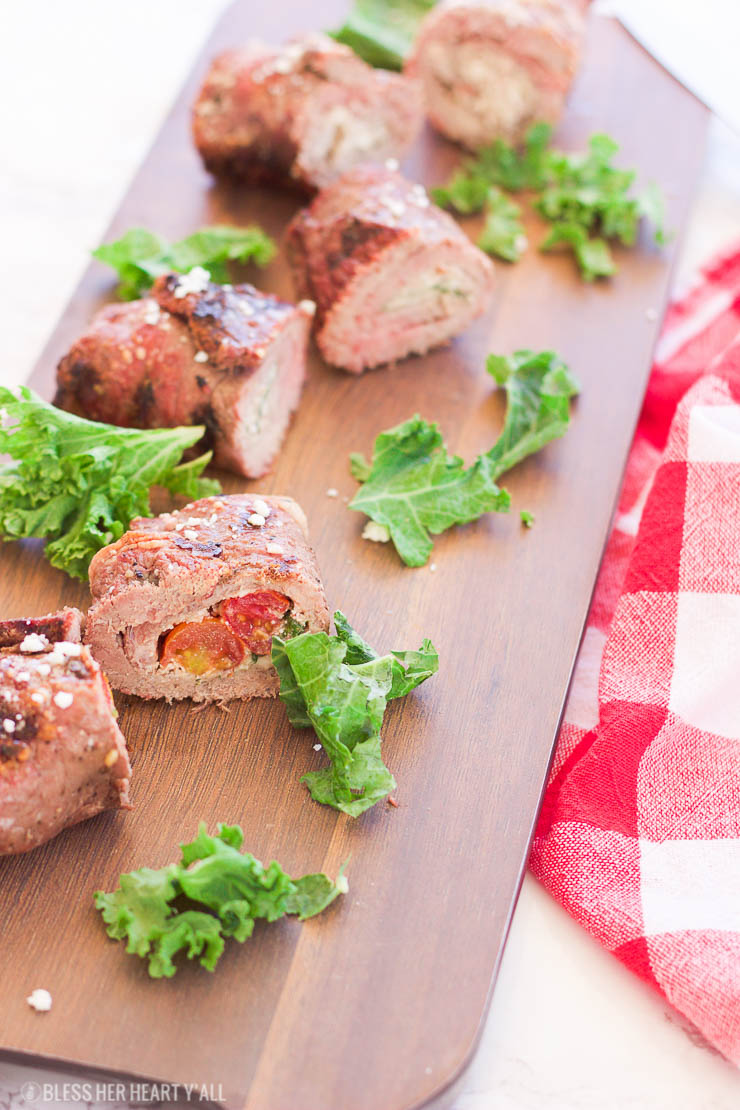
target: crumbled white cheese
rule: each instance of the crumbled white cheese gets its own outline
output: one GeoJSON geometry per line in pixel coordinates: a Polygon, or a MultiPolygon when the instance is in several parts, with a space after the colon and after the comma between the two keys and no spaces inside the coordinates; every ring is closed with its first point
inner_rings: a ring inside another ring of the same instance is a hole
{"type": "Polygon", "coordinates": [[[341,873],[338,877],[335,883],[336,890],[343,894],[348,893],[349,888],[349,884],[347,876],[341,873]]]}
{"type": "Polygon", "coordinates": [[[385,168],[391,172],[395,172],[399,170],[399,163],[398,159],[394,158],[388,158],[385,162],[385,168]]]}
{"type": "Polygon", "coordinates": [[[432,572],[436,571],[437,567],[436,563],[431,562],[429,566],[429,570],[432,572]]]}
{"type": "Polygon", "coordinates": [[[16,682],[21,683],[26,683],[30,681],[30,673],[26,671],[20,671],[16,673],[15,678],[16,682]]]}
{"type": "Polygon", "coordinates": [[[338,498],[338,490],[332,487],[326,490],[326,496],[332,498],[338,498]]]}
{"type": "Polygon", "coordinates": [[[401,217],[405,211],[405,204],[401,201],[394,198],[390,198],[386,200],[386,205],[390,213],[395,217],[401,217]]]}
{"type": "Polygon", "coordinates": [[[267,519],[271,510],[269,505],[263,500],[258,498],[254,502],[253,508],[255,512],[267,519]]]}
{"type": "Polygon", "coordinates": [[[387,527],[374,521],[368,521],[363,530],[362,534],[362,538],[370,541],[384,543],[390,541],[390,534],[387,527]]]}
{"type": "Polygon", "coordinates": [[[37,668],[38,673],[42,676],[47,676],[50,674],[51,668],[49,664],[44,662],[39,664],[37,668]]]}
{"type": "Polygon", "coordinates": [[[313,749],[316,751],[321,751],[322,747],[321,743],[317,743],[313,745],[313,749]]]}
{"type": "Polygon", "coordinates": [[[192,529],[184,529],[183,536],[189,540],[193,541],[197,541],[198,537],[198,533],[192,529]]]}
{"type": "Polygon", "coordinates": [[[265,523],[265,517],[258,513],[253,513],[248,516],[248,522],[252,525],[256,527],[262,527],[265,523]]]}
{"type": "Polygon", "coordinates": [[[269,554],[278,555],[283,555],[283,548],[279,544],[273,543],[268,543],[266,549],[269,554]]]}
{"type": "Polygon", "coordinates": [[[207,270],[200,266],[195,266],[188,273],[180,276],[178,283],[173,291],[175,298],[180,299],[191,293],[203,292],[207,287],[210,280],[210,274],[207,270]]]}
{"type": "Polygon", "coordinates": [[[41,704],[45,701],[45,697],[42,692],[36,691],[38,692],[33,692],[30,696],[32,701],[33,701],[37,704],[41,704]]]}
{"type": "Polygon", "coordinates": [[[316,309],[316,303],[309,299],[299,301],[298,308],[304,312],[312,316],[315,315],[316,309]]]}
{"type": "Polygon", "coordinates": [[[16,722],[9,718],[5,718],[2,723],[3,729],[8,733],[14,733],[16,726],[16,722]]]}
{"type": "Polygon", "coordinates": [[[51,665],[64,665],[70,657],[79,657],[82,649],[80,644],[65,641],[61,641],[54,644],[52,651],[45,656],[45,661],[51,665]]]}
{"type": "Polygon", "coordinates": [[[49,1012],[52,1006],[52,995],[45,989],[38,988],[33,990],[31,994],[26,999],[29,1006],[39,1012],[49,1012]]]}
{"type": "Polygon", "coordinates": [[[143,318],[145,323],[148,324],[154,325],[158,323],[161,315],[159,306],[155,303],[149,306],[148,306],[145,314],[143,318]]]}
{"type": "Polygon", "coordinates": [[[194,361],[200,363],[206,363],[208,360],[208,356],[206,352],[202,350],[200,350],[195,353],[194,357],[194,361]]]}
{"type": "Polygon", "coordinates": [[[19,646],[19,650],[24,653],[35,653],[43,651],[49,644],[48,639],[43,635],[33,633],[29,633],[23,640],[19,646]]]}
{"type": "Polygon", "coordinates": [[[67,691],[58,691],[54,695],[52,700],[57,707],[64,709],[69,708],[73,702],[73,695],[67,691]]]}

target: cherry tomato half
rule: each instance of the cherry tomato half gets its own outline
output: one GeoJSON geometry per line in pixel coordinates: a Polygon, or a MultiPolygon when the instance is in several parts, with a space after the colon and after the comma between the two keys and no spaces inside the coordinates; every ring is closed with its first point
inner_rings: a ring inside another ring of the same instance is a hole
{"type": "Polygon", "coordinates": [[[166,636],[160,652],[160,661],[163,666],[176,662],[191,674],[200,675],[216,670],[223,670],[235,667],[244,660],[245,646],[222,619],[208,618],[198,622],[182,622],[175,626],[166,636]]]}
{"type": "Polygon", "coordinates": [[[288,597],[272,590],[263,590],[227,600],[221,605],[221,615],[232,631],[240,637],[252,653],[259,655],[268,655],[271,649],[272,636],[276,632],[291,604],[288,597]]]}

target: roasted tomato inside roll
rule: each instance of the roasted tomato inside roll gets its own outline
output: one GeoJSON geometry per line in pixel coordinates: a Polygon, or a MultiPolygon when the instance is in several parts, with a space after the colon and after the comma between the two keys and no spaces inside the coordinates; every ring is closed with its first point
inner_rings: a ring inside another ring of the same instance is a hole
{"type": "Polygon", "coordinates": [[[254,655],[266,655],[270,652],[273,636],[279,629],[291,605],[290,599],[284,595],[270,590],[264,590],[228,600],[221,605],[221,612],[223,619],[248,647],[254,655]]]}
{"type": "Polygon", "coordinates": [[[245,644],[221,619],[208,618],[198,622],[182,622],[175,626],[164,638],[160,654],[160,662],[164,667],[175,663],[194,675],[202,675],[212,671],[223,670],[238,666],[245,654],[245,644]]]}

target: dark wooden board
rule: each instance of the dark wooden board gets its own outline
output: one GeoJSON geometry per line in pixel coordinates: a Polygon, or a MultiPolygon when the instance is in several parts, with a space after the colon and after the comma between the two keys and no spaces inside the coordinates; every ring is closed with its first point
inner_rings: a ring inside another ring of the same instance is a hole
{"type": "MultiPolygon", "coordinates": [[[[307,511],[331,606],[342,607],[368,640],[382,648],[415,646],[427,634],[440,650],[441,674],[388,713],[383,750],[399,782],[397,810],[382,803],[356,822],[313,803],[298,780],[302,772],[322,763],[311,734],[291,731],[280,703],[242,702],[226,713],[117,698],[134,765],[133,813],[104,816],[69,831],[28,856],[0,861],[0,1047],[12,1053],[173,1081],[220,1084],[228,1106],[265,1110],[408,1110],[442,1090],[465,1064],[476,1042],[517,893],[575,654],[647,374],[662,307],[676,243],[660,254],[644,238],[639,250],[619,253],[620,274],[608,284],[582,285],[569,259],[529,255],[516,267],[499,266],[495,308],[449,349],[356,379],[328,369],[314,356],[302,405],[274,473],[251,488],[294,495],[307,511]],[[468,459],[493,443],[505,406],[484,371],[485,354],[522,346],[557,348],[584,383],[571,432],[510,475],[514,509],[437,539],[431,568],[405,569],[391,548],[361,540],[362,518],[343,503],[355,488],[346,468],[350,450],[369,451],[375,433],[417,412],[440,422],[450,445],[468,459]],[[112,889],[121,870],[168,862],[199,820],[240,822],[249,848],[262,858],[277,858],[292,872],[335,869],[350,855],[350,895],[319,919],[258,928],[247,946],[230,946],[214,976],[188,965],[171,981],[149,981],[144,965],[107,939],[91,900],[94,888],[112,889]],[[55,1008],[41,1019],[26,1006],[25,995],[36,985],[51,990],[55,1008]],[[535,512],[536,527],[524,533],[518,521],[521,507],[535,512]]],[[[622,144],[623,160],[667,189],[670,226],[681,229],[702,157],[707,112],[615,23],[594,19],[583,69],[557,140],[575,149],[595,130],[607,130],[622,144]]],[[[218,187],[202,171],[188,139],[188,106],[213,50],[256,33],[277,40],[316,22],[314,6],[283,0],[270,5],[238,4],[224,16],[123,203],[109,234],[139,223],[175,237],[207,222],[255,220],[278,235],[297,205],[291,196],[218,187]]],[[[87,591],[44,563],[35,544],[19,544],[0,551],[1,616],[42,613],[65,603],[87,605],[87,591]]],[[[92,266],[46,348],[31,381],[50,397],[54,364],[112,288],[106,270],[92,266]]],[[[442,180],[459,155],[427,132],[406,164],[409,174],[430,184],[442,180]]],[[[284,262],[279,258],[259,280],[263,287],[291,296],[284,262]]],[[[323,25],[339,18],[345,4],[335,0],[320,7],[323,25]]]]}

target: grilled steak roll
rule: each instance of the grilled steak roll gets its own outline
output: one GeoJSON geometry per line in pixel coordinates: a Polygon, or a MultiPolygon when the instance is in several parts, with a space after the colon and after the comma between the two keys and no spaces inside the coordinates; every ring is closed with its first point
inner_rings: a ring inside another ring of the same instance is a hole
{"type": "Polygon", "coordinates": [[[584,18],[576,0],[443,0],[423,20],[405,72],[421,80],[427,114],[433,126],[445,136],[475,150],[499,138],[517,144],[531,124],[540,120],[557,122],[576,71],[583,36],[584,18]]]}
{"type": "Polygon", "coordinates": [[[270,658],[272,637],[329,629],[329,614],[314,554],[308,543],[306,519],[299,505],[290,498],[235,495],[201,499],[176,512],[134,520],[127,534],[94,555],[89,572],[93,603],[87,618],[85,639],[115,688],[142,697],[206,701],[275,696],[280,684],[270,658]]]}
{"type": "Polygon", "coordinates": [[[422,123],[421,89],[412,78],[370,67],[349,49],[320,34],[312,34],[278,48],[255,40],[242,49],[228,51],[214,60],[193,110],[194,140],[208,171],[254,184],[263,182],[292,186],[310,192],[327,184],[357,162],[400,156],[414,139],[422,123]]]}
{"type": "Polygon", "coordinates": [[[419,354],[456,336],[487,307],[492,289],[493,265],[449,215],[431,203],[423,185],[413,184],[389,168],[367,165],[350,170],[295,216],[287,231],[287,248],[297,288],[316,303],[315,338],[324,358],[330,363],[353,373],[415,353],[419,354]]]}
{"type": "Polygon", "coordinates": [[[245,284],[232,286],[211,283],[205,270],[197,268],[186,275],[171,273],[158,278],[148,298],[104,307],[58,365],[55,404],[78,415],[118,425],[145,428],[204,424],[207,430],[204,445],[213,449],[215,464],[251,478],[264,475],[277,454],[300,395],[305,373],[305,358],[310,323],[315,307],[311,302],[294,306],[245,284]]]}
{"type": "Polygon", "coordinates": [[[68,609],[45,617],[0,622],[0,855],[25,852],[49,840],[63,829],[107,809],[130,808],[128,793],[130,767],[125,742],[116,722],[116,713],[106,679],[87,648],[80,643],[82,615],[78,610],[68,609]]]}

